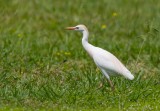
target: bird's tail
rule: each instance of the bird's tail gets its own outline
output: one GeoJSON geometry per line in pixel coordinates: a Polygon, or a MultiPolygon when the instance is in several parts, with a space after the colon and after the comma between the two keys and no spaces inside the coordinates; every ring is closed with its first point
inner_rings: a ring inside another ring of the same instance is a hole
{"type": "Polygon", "coordinates": [[[124,75],[127,79],[132,80],[134,79],[134,77],[130,72],[126,72],[128,73],[124,75]]]}

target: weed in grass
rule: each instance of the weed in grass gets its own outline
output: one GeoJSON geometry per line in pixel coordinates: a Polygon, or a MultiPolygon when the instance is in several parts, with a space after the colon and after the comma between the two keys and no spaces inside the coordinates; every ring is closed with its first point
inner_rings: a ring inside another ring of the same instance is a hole
{"type": "Polygon", "coordinates": [[[1,9],[0,26],[0,110],[33,110],[37,109],[42,110],[107,110],[111,111],[122,110],[129,110],[133,111],[138,110],[149,110],[160,111],[160,69],[160,59],[159,57],[160,53],[159,34],[160,26],[159,22],[160,18],[159,14],[160,6],[159,0],[149,1],[142,0],[140,1],[135,0],[129,1],[122,0],[118,1],[109,0],[105,1],[72,1],[74,0],[66,1],[45,1],[41,0],[37,1],[17,0],[12,1],[0,1],[0,11],[1,9]],[[135,76],[136,77],[132,82],[120,77],[115,77],[111,78],[116,88],[114,93],[109,90],[108,82],[104,82],[103,88],[97,89],[103,77],[101,73],[96,71],[96,67],[81,46],[81,34],[69,33],[63,29],[67,26],[84,23],[89,28],[90,34],[90,43],[103,48],[111,52],[123,61],[135,76]]]}

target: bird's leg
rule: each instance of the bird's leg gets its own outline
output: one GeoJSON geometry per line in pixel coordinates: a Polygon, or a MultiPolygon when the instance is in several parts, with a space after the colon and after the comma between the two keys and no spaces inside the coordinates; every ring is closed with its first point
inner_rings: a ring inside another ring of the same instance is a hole
{"type": "Polygon", "coordinates": [[[109,79],[107,79],[111,87],[112,91],[114,91],[114,89],[115,89],[113,84],[111,80],[109,79]]]}
{"type": "Polygon", "coordinates": [[[103,87],[104,81],[105,78],[103,77],[98,88],[99,89],[103,87]]]}
{"type": "Polygon", "coordinates": [[[113,92],[114,90],[114,86],[111,80],[110,79],[109,75],[108,74],[105,70],[101,69],[102,73],[106,76],[107,80],[110,85],[112,89],[113,92]]]}

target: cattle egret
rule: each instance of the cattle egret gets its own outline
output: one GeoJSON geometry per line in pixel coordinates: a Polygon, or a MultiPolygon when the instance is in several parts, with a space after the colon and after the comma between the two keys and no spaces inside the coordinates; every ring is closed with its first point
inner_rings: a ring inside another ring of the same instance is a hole
{"type": "Polygon", "coordinates": [[[105,76],[107,79],[112,89],[113,90],[114,90],[114,86],[110,79],[110,75],[121,75],[130,80],[133,80],[134,78],[134,77],[128,69],[117,59],[114,55],[107,51],[101,48],[97,47],[94,46],[89,43],[88,42],[88,38],[89,34],[88,30],[85,25],[78,25],[74,27],[68,27],[65,29],[70,30],[74,30],[82,32],[83,36],[82,40],[82,44],[84,48],[88,53],[94,61],[97,66],[105,76]]]}

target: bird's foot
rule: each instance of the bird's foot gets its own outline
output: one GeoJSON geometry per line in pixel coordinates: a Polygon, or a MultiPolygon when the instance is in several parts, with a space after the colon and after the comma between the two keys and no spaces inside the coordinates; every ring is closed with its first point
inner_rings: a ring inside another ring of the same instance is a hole
{"type": "Polygon", "coordinates": [[[111,89],[114,93],[115,89],[114,86],[111,86],[111,89]]]}
{"type": "Polygon", "coordinates": [[[101,89],[103,87],[103,83],[101,82],[98,87],[97,89],[101,89]]]}

